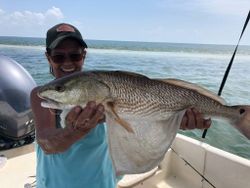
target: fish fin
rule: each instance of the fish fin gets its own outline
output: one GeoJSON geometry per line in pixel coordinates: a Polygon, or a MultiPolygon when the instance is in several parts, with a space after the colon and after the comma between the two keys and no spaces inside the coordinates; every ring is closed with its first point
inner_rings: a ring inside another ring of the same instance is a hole
{"type": "Polygon", "coordinates": [[[239,117],[239,119],[235,121],[237,122],[232,122],[235,127],[236,128],[246,137],[250,140],[250,106],[248,105],[241,105],[237,106],[232,106],[232,108],[237,109],[239,117]]]}
{"type": "Polygon", "coordinates": [[[201,94],[211,98],[224,105],[226,104],[225,100],[217,95],[217,94],[214,93],[196,84],[189,82],[177,79],[154,79],[156,80],[164,82],[169,84],[174,85],[188,89],[194,90],[201,94]]]}
{"type": "Polygon", "coordinates": [[[113,102],[109,102],[108,101],[107,106],[109,110],[109,111],[114,118],[115,121],[129,132],[131,133],[135,133],[134,132],[131,126],[128,122],[121,118],[120,118],[115,109],[114,104],[113,102]]]}
{"type": "Polygon", "coordinates": [[[108,115],[106,116],[108,144],[111,158],[113,163],[113,167],[117,174],[121,175],[126,174],[135,174],[147,172],[157,166],[161,162],[174,139],[178,130],[184,114],[185,114],[185,110],[178,112],[174,113],[166,119],[156,121],[148,118],[129,119],[129,121],[134,131],[134,134],[129,134],[122,126],[117,126],[118,124],[112,117],[108,115]]]}

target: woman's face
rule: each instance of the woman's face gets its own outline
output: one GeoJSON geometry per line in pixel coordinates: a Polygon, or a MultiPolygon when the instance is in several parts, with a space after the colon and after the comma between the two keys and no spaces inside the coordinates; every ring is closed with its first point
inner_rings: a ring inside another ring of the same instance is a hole
{"type": "Polygon", "coordinates": [[[82,70],[82,66],[83,66],[86,53],[85,49],[81,46],[77,40],[69,38],[64,40],[54,49],[49,52],[51,53],[46,53],[47,58],[52,69],[53,75],[57,78],[59,78],[70,74],[82,70]]]}

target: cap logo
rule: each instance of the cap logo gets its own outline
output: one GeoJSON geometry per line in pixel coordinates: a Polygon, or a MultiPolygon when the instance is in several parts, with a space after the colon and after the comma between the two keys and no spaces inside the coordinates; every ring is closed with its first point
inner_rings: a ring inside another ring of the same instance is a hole
{"type": "Polygon", "coordinates": [[[75,29],[69,25],[63,24],[64,25],[60,25],[56,30],[58,32],[75,32],[75,29]]]}

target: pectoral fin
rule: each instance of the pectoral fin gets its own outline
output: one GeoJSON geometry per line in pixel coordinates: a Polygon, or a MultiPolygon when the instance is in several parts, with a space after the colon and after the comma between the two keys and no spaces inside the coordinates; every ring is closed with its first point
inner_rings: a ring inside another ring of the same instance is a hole
{"type": "Polygon", "coordinates": [[[108,109],[106,109],[114,119],[115,121],[129,132],[131,133],[135,133],[134,132],[130,124],[126,121],[121,118],[120,118],[115,109],[114,103],[112,102],[111,102],[107,103],[107,105],[108,109]]]}

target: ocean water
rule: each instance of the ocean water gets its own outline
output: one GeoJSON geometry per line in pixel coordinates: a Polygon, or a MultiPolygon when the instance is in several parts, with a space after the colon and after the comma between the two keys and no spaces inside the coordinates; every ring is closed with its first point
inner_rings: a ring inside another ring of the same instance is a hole
{"type": "MultiPolygon", "coordinates": [[[[176,78],[192,82],[204,87],[213,92],[217,93],[226,68],[232,55],[235,46],[229,45],[211,45],[197,44],[163,43],[137,42],[111,41],[93,40],[87,40],[88,47],[88,53],[85,61],[84,70],[91,70],[95,69],[108,70],[124,70],[136,72],[144,74],[152,78],[176,78]]],[[[12,58],[22,65],[32,76],[38,85],[43,84],[53,79],[49,72],[47,61],[44,54],[45,50],[45,40],[41,38],[0,37],[0,55],[4,55],[12,58]]],[[[250,46],[239,46],[239,50],[236,56],[230,73],[223,91],[222,96],[229,105],[250,104],[250,46]]],[[[202,130],[180,131],[180,133],[205,142],[213,146],[246,158],[250,160],[250,142],[227,123],[221,120],[213,120],[212,126],[209,130],[205,139],[201,139],[202,130]]]]}

